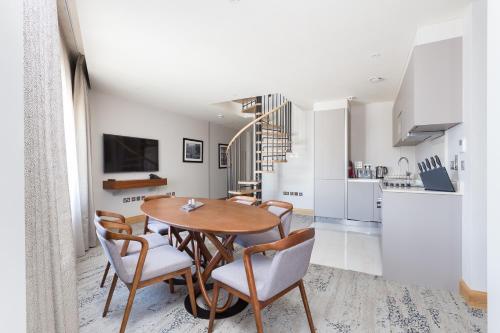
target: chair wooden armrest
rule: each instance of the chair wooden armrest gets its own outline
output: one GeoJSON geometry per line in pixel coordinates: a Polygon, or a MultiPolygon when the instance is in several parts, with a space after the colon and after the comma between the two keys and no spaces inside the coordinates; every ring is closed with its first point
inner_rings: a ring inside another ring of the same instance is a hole
{"type": "Polygon", "coordinates": [[[124,240],[123,246],[121,252],[121,256],[125,256],[127,254],[128,246],[130,241],[136,241],[141,243],[141,249],[140,253],[144,252],[147,253],[149,246],[147,240],[141,237],[136,236],[132,235],[132,229],[130,225],[119,223],[121,222],[102,221],[102,219],[99,223],[103,228],[103,230],[97,230],[104,238],[114,240],[124,240]],[[118,229],[119,233],[115,233],[107,229],[118,229]],[[127,233],[120,233],[121,231],[125,231],[127,233]]]}
{"type": "Polygon", "coordinates": [[[285,215],[293,211],[293,205],[287,202],[275,200],[270,200],[263,203],[258,206],[260,208],[266,209],[271,206],[279,207],[287,210],[284,211],[284,212],[279,215],[280,219],[285,215]]]}
{"type": "Polygon", "coordinates": [[[108,211],[98,210],[96,210],[96,214],[99,218],[103,218],[110,217],[116,219],[120,221],[114,221],[117,222],[125,224],[126,222],[126,220],[124,216],[120,214],[108,211]]]}
{"type": "Polygon", "coordinates": [[[262,252],[271,250],[278,251],[286,249],[294,246],[309,239],[314,237],[316,231],[312,228],[305,228],[290,233],[288,237],[282,239],[275,242],[257,245],[246,248],[243,253],[243,257],[250,259],[251,255],[262,252]]]}
{"type": "Polygon", "coordinates": [[[119,232],[120,234],[123,230],[124,231],[129,235],[132,235],[132,229],[130,225],[124,223],[111,221],[101,219],[100,222],[101,225],[106,229],[117,229],[119,232]]]}
{"type": "Polygon", "coordinates": [[[149,248],[149,243],[145,238],[136,236],[129,234],[124,234],[112,233],[112,239],[120,240],[124,240],[124,246],[123,244],[121,255],[125,256],[127,252],[129,241],[136,241],[141,243],[141,249],[139,255],[139,257],[134,275],[132,284],[136,289],[141,279],[143,268],[149,248]]]}

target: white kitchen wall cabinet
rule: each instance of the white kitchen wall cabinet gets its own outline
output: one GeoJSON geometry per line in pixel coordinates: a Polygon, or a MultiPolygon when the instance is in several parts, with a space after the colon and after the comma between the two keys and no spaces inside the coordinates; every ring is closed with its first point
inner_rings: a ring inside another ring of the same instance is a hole
{"type": "Polygon", "coordinates": [[[347,108],[319,111],[314,111],[314,143],[315,187],[315,203],[314,208],[316,216],[344,219],[346,215],[347,169],[347,108]]]}
{"type": "Polygon", "coordinates": [[[393,108],[393,146],[408,146],[417,145],[428,137],[423,132],[444,131],[462,122],[462,38],[455,38],[417,46],[416,45],[412,54],[393,108]],[[422,135],[408,135],[411,133],[419,133],[422,135]]]}

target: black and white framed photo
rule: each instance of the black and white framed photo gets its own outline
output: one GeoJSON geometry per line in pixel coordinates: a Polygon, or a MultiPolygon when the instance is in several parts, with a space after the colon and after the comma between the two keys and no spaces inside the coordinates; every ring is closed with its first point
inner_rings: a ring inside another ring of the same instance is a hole
{"type": "Polygon", "coordinates": [[[218,145],[219,163],[219,169],[227,168],[227,153],[226,155],[228,145],[226,144],[220,144],[218,145]]]}
{"type": "Polygon", "coordinates": [[[196,163],[203,163],[203,141],[199,140],[184,138],[183,139],[183,162],[196,163]]]}

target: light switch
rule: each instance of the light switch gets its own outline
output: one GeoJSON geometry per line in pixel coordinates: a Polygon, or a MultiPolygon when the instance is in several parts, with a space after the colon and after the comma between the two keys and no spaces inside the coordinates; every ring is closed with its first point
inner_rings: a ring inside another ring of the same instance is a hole
{"type": "Polygon", "coordinates": [[[467,139],[463,138],[459,140],[459,144],[460,150],[461,153],[465,153],[466,151],[466,140],[467,139]]]}

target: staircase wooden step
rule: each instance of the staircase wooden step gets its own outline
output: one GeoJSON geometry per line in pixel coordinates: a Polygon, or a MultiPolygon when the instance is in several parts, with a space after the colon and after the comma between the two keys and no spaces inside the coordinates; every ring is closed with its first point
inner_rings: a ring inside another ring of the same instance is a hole
{"type": "Polygon", "coordinates": [[[238,181],[238,184],[241,185],[255,186],[261,184],[261,181],[251,180],[245,180],[241,181],[238,181]]]}
{"type": "Polygon", "coordinates": [[[259,134],[261,134],[265,137],[286,138],[288,137],[287,133],[283,132],[275,131],[270,131],[264,130],[266,131],[261,131],[263,132],[259,134]]]}
{"type": "Polygon", "coordinates": [[[258,170],[254,172],[257,174],[270,173],[274,173],[274,171],[272,170],[258,170]]]}
{"type": "Polygon", "coordinates": [[[265,130],[274,131],[278,131],[284,128],[281,126],[275,125],[264,123],[262,126],[263,129],[265,130]]]}
{"type": "Polygon", "coordinates": [[[255,151],[255,153],[260,154],[267,154],[284,155],[288,152],[287,150],[271,149],[266,149],[263,151],[264,150],[259,150],[255,151]],[[280,154],[274,154],[276,153],[282,153],[280,154]]]}
{"type": "Polygon", "coordinates": [[[263,190],[259,189],[241,189],[237,190],[232,190],[228,191],[229,194],[234,195],[246,195],[254,193],[260,192],[263,190]]]}
{"type": "Polygon", "coordinates": [[[261,104],[259,103],[255,103],[257,104],[254,104],[246,108],[242,109],[242,112],[245,113],[256,113],[257,107],[257,106],[261,106],[261,104]]]}
{"type": "Polygon", "coordinates": [[[247,97],[249,98],[245,98],[234,100],[232,101],[234,102],[242,104],[246,104],[252,102],[252,101],[256,101],[256,97],[247,97]]]}
{"type": "Polygon", "coordinates": [[[289,145],[290,143],[286,137],[279,137],[273,138],[269,137],[269,139],[259,140],[254,143],[259,144],[274,144],[289,145]]]}
{"type": "Polygon", "coordinates": [[[267,164],[267,162],[276,163],[285,163],[288,161],[286,160],[275,160],[277,159],[273,160],[271,159],[267,160],[265,159],[263,160],[256,160],[256,163],[262,163],[267,164]]]}

